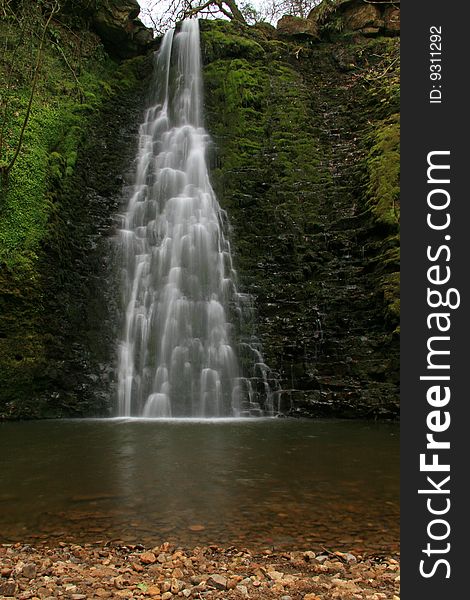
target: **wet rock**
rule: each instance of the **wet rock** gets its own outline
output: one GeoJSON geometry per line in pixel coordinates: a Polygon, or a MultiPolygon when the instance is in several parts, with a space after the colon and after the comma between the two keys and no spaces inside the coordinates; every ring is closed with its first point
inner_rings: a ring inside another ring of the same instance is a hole
{"type": "MultiPolygon", "coordinates": [[[[338,25],[337,31],[328,26],[321,44],[298,40],[276,45],[276,54],[268,53],[258,60],[236,62],[224,54],[217,25],[208,24],[202,34],[203,43],[210,47],[205,67],[207,122],[220,155],[213,173],[214,187],[230,217],[236,267],[245,290],[252,294],[257,311],[257,333],[262,345],[265,362],[278,375],[280,412],[298,417],[390,417],[398,414],[398,337],[392,335],[399,322],[386,319],[384,297],[379,290],[384,277],[379,273],[382,261],[378,238],[376,221],[367,217],[368,200],[363,191],[366,165],[365,131],[380,131],[376,110],[382,112],[383,118],[399,111],[398,92],[390,105],[390,90],[380,88],[371,101],[358,73],[369,73],[378,56],[385,56],[384,70],[388,64],[398,65],[398,43],[378,37],[367,44],[356,32],[344,28],[343,2],[331,13],[317,27],[338,25]],[[286,89],[295,96],[295,104],[288,96],[286,89]]],[[[388,263],[386,269],[398,273],[398,262],[388,263]]],[[[361,2],[344,4],[354,10],[367,3],[361,2]]],[[[380,27],[383,21],[384,7],[380,6],[380,27]]],[[[249,363],[242,355],[241,364],[249,363]]]]}
{"type": "Polygon", "coordinates": [[[205,530],[205,526],[201,524],[193,524],[195,525],[190,525],[188,528],[190,531],[197,532],[205,530]]]}

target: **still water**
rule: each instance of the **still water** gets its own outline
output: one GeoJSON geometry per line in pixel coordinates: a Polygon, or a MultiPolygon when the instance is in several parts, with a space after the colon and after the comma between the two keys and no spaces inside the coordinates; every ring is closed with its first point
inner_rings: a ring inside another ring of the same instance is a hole
{"type": "Polygon", "coordinates": [[[251,548],[270,547],[290,549],[321,548],[394,553],[399,547],[399,428],[397,424],[319,420],[257,419],[214,421],[112,419],[27,422],[0,424],[0,542],[88,542],[111,540],[150,545],[168,540],[183,545],[217,544],[251,548]]]}

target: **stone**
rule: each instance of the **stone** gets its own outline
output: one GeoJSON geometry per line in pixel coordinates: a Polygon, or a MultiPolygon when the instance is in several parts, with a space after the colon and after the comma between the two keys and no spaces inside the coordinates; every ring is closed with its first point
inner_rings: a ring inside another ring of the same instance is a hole
{"type": "Polygon", "coordinates": [[[365,2],[361,0],[339,0],[327,12],[321,4],[314,7],[307,17],[319,30],[327,35],[330,30],[340,33],[349,32],[356,32],[368,36],[375,36],[379,34],[392,35],[398,35],[400,31],[400,7],[388,2],[365,2]]]}
{"type": "Polygon", "coordinates": [[[223,590],[227,589],[227,578],[221,575],[217,574],[213,574],[208,578],[207,583],[209,585],[218,589],[223,590]]]}
{"type": "Polygon", "coordinates": [[[390,33],[395,34],[400,34],[400,9],[397,7],[386,7],[384,14],[384,18],[385,30],[390,33]]]}
{"type": "Polygon", "coordinates": [[[150,564],[154,564],[157,560],[157,558],[153,552],[145,552],[140,555],[140,560],[142,564],[146,564],[146,565],[150,564]]]}
{"type": "Polygon", "coordinates": [[[169,591],[162,594],[164,595],[161,596],[161,600],[170,600],[173,596],[173,594],[169,591]]]}
{"type": "Polygon", "coordinates": [[[267,577],[273,581],[278,581],[282,579],[284,575],[284,573],[274,570],[269,570],[271,571],[267,571],[267,577]]]}
{"type": "Polygon", "coordinates": [[[361,2],[360,5],[353,4],[352,7],[345,12],[344,19],[346,29],[352,31],[360,31],[369,28],[379,28],[384,25],[383,19],[381,17],[381,11],[376,5],[370,4],[366,4],[361,2]]]}
{"type": "Polygon", "coordinates": [[[3,596],[10,597],[14,597],[16,594],[17,588],[17,584],[13,581],[0,582],[0,595],[3,596]]]}
{"type": "Polygon", "coordinates": [[[351,553],[347,553],[343,555],[343,558],[348,562],[357,562],[357,560],[356,556],[351,553]]]}
{"type": "Polygon", "coordinates": [[[129,58],[144,52],[153,41],[153,34],[151,30],[145,27],[141,21],[137,18],[141,8],[136,0],[102,0],[92,18],[92,26],[101,38],[108,52],[112,55],[121,58],[129,58]]]}
{"type": "Polygon", "coordinates": [[[303,18],[289,15],[285,15],[277,22],[277,31],[279,36],[306,38],[315,39],[319,39],[317,26],[313,21],[303,18]]]}
{"type": "Polygon", "coordinates": [[[242,596],[247,597],[248,595],[248,588],[244,585],[240,585],[240,584],[236,586],[236,589],[240,592],[242,596]]]}
{"type": "Polygon", "coordinates": [[[33,563],[28,563],[23,566],[20,572],[20,576],[28,579],[32,579],[36,577],[37,571],[37,566],[33,563]]]}

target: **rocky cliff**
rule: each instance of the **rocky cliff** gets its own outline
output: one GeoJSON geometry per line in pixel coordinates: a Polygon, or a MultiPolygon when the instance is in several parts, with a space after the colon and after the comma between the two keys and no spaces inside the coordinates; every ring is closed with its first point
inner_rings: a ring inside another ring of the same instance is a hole
{"type": "Polygon", "coordinates": [[[290,414],[357,416],[397,416],[398,409],[399,255],[399,132],[398,41],[396,29],[379,22],[382,7],[374,7],[374,28],[362,2],[341,2],[338,10],[313,15],[308,21],[283,19],[277,31],[262,25],[247,31],[225,22],[203,23],[207,124],[217,147],[213,176],[218,195],[232,222],[236,264],[243,289],[254,295],[266,363],[278,374],[282,389],[282,410],[290,414]]]}

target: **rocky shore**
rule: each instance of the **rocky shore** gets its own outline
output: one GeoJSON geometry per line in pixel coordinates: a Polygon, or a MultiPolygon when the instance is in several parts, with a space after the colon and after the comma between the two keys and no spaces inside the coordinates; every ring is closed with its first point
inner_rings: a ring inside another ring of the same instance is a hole
{"type": "Polygon", "coordinates": [[[71,600],[122,598],[165,600],[180,598],[200,599],[315,600],[354,600],[399,600],[399,556],[362,555],[324,550],[321,554],[310,551],[277,552],[271,549],[256,553],[243,548],[210,546],[185,549],[166,543],[153,548],[146,548],[140,545],[123,545],[119,542],[111,543],[100,542],[95,544],[73,545],[61,543],[57,547],[16,544],[4,544],[0,546],[0,598],[15,598],[19,600],[55,599],[60,598],[71,600]]]}

